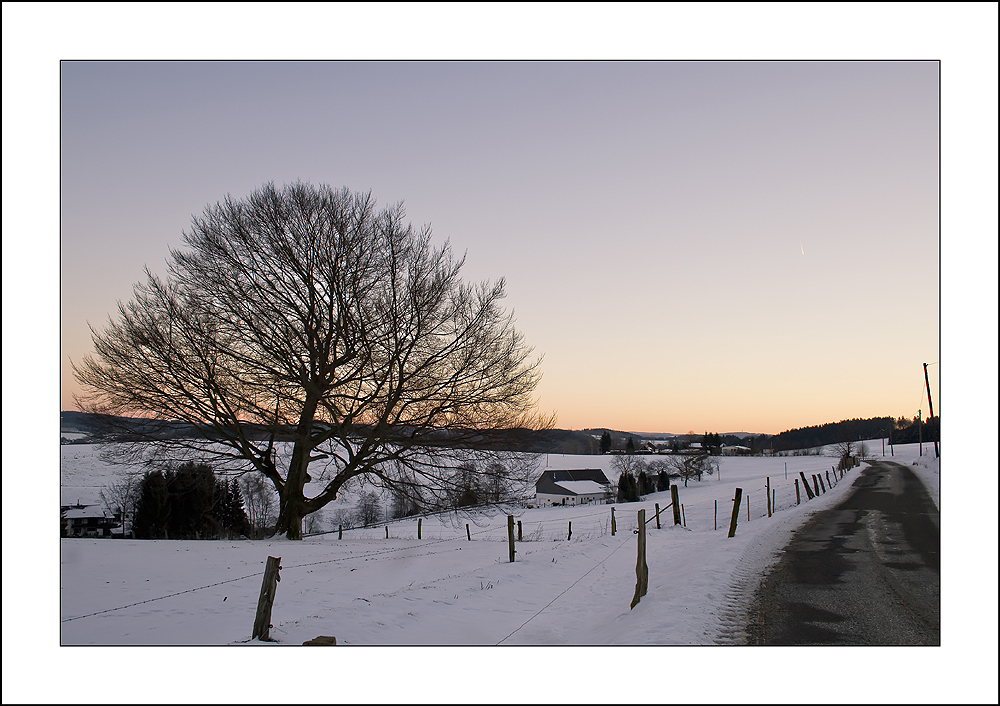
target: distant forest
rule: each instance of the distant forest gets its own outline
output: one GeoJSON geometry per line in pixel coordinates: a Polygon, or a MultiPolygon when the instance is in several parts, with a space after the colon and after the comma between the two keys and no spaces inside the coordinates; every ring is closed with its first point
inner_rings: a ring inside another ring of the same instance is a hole
{"type": "MultiPolygon", "coordinates": [[[[922,420],[918,428],[917,419],[878,417],[867,419],[853,419],[784,431],[776,435],[749,435],[745,437],[713,434],[653,435],[648,438],[640,434],[603,429],[590,429],[579,431],[555,429],[536,431],[512,430],[487,434],[477,447],[513,450],[535,453],[556,453],[589,455],[601,453],[599,437],[606,431],[612,439],[611,450],[625,451],[630,438],[636,453],[642,453],[642,445],[648,441],[657,449],[682,450],[694,442],[714,447],[741,445],[747,447],[749,454],[805,449],[847,441],[888,437],[894,444],[917,443],[921,434],[925,442],[939,440],[939,417],[922,420]]],[[[157,422],[136,419],[127,421],[137,434],[157,438],[189,435],[196,432],[191,425],[179,422],[157,422]]],[[[63,443],[91,443],[95,440],[88,437],[101,427],[101,418],[83,413],[66,411],[61,413],[63,429],[88,435],[80,439],[63,439],[63,443]]],[[[250,424],[247,435],[265,439],[272,430],[250,424]]],[[[446,446],[449,440],[443,435],[439,443],[446,446]]],[[[279,438],[288,434],[279,433],[279,438]]]]}
{"type": "Polygon", "coordinates": [[[771,447],[776,451],[808,448],[848,441],[863,440],[886,437],[894,444],[917,443],[921,434],[924,442],[934,441],[939,439],[939,417],[922,420],[918,427],[916,418],[910,420],[905,418],[878,417],[867,419],[854,419],[789,430],[767,438],[765,443],[761,437],[756,438],[759,445],[771,447]]]}

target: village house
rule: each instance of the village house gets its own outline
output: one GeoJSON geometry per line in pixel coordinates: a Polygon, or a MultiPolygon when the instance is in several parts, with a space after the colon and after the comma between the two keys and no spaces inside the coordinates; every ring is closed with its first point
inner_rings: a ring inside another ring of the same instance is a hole
{"type": "Polygon", "coordinates": [[[61,537],[112,537],[112,529],[120,527],[120,518],[115,516],[99,505],[84,505],[79,504],[68,506],[62,506],[61,511],[61,537]]]}
{"type": "Polygon", "coordinates": [[[733,456],[750,455],[752,450],[748,447],[740,445],[723,445],[721,448],[721,454],[724,456],[733,456]]]}
{"type": "Polygon", "coordinates": [[[561,470],[546,470],[536,482],[535,504],[539,507],[562,505],[570,505],[593,504],[605,502],[612,497],[612,486],[601,469],[561,470]]]}

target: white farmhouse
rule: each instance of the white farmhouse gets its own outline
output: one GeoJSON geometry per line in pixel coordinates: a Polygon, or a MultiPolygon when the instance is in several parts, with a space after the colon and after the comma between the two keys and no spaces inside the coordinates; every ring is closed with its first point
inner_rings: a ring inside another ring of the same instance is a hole
{"type": "Polygon", "coordinates": [[[611,494],[611,485],[601,469],[561,470],[545,470],[536,483],[536,492],[535,503],[540,507],[559,505],[572,505],[591,504],[604,502],[611,494]]]}

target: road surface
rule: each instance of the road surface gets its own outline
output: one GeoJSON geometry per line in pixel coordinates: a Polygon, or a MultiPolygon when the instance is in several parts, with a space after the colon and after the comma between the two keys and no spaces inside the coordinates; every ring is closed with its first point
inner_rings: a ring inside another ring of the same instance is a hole
{"type": "Polygon", "coordinates": [[[922,483],[906,466],[884,461],[871,465],[856,479],[847,499],[835,508],[817,513],[796,535],[759,588],[749,612],[747,630],[750,645],[940,645],[940,539],[938,511],[922,483]]]}

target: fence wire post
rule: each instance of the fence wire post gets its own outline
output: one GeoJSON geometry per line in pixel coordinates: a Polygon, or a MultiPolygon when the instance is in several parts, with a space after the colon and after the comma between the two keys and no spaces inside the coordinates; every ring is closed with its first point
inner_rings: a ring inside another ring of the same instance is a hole
{"type": "Polygon", "coordinates": [[[742,499],[742,488],[736,488],[729,532],[728,537],[731,538],[735,536],[736,532],[739,511],[742,499]]]}
{"type": "Polygon", "coordinates": [[[281,558],[268,556],[260,593],[252,634],[252,638],[258,638],[263,641],[270,641],[269,633],[272,608],[276,590],[276,585],[280,580],[279,570],[281,558]]]}
{"type": "Polygon", "coordinates": [[[811,489],[810,489],[808,481],[805,476],[803,471],[800,471],[800,476],[802,480],[804,488],[806,492],[807,498],[809,501],[815,497],[811,489]]]}
{"type": "Polygon", "coordinates": [[[681,525],[680,506],[677,485],[671,485],[671,498],[672,504],[674,525],[681,525]]]}
{"type": "Polygon", "coordinates": [[[645,510],[638,510],[638,530],[636,576],[637,577],[635,593],[630,605],[630,609],[634,608],[640,600],[641,596],[646,595],[648,586],[648,567],[646,563],[646,544],[645,521],[645,510]]]}
{"type": "Polygon", "coordinates": [[[509,562],[513,564],[515,555],[514,536],[513,530],[514,526],[514,518],[512,515],[508,515],[508,532],[509,554],[509,562]]]}

